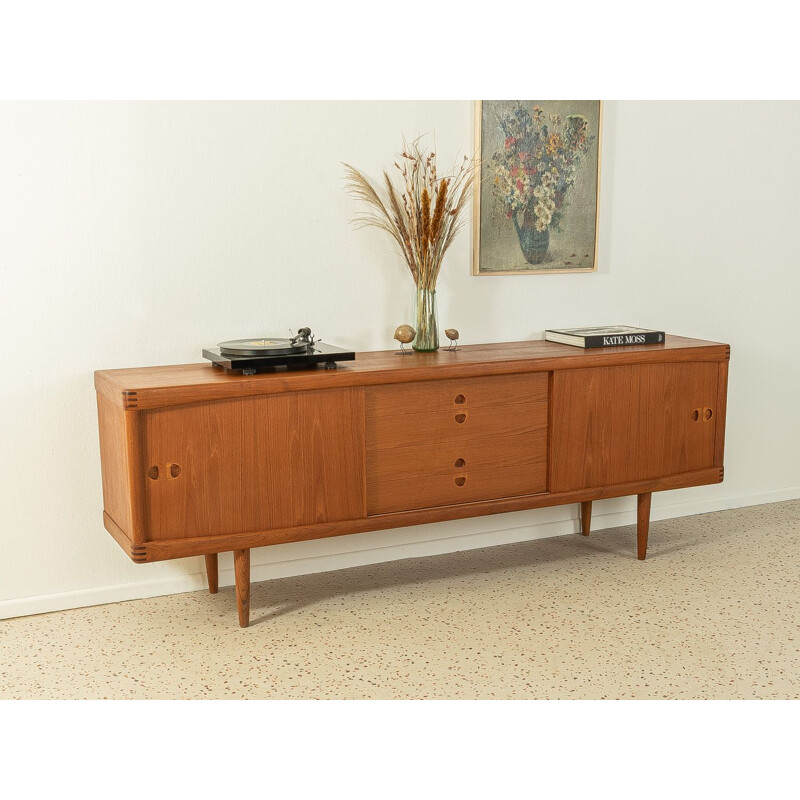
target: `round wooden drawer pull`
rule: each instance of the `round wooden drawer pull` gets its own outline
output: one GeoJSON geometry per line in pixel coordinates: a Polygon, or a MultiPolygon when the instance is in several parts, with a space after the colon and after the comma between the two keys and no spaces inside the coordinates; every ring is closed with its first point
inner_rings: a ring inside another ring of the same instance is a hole
{"type": "Polygon", "coordinates": [[[464,413],[458,413],[455,417],[455,421],[460,424],[464,423],[466,421],[467,415],[464,413]]]}
{"type": "Polygon", "coordinates": [[[454,480],[455,484],[460,487],[464,486],[467,480],[467,476],[458,476],[454,478],[454,480]]]}
{"type": "Polygon", "coordinates": [[[467,401],[466,400],[465,396],[462,394],[460,394],[455,397],[454,403],[455,401],[455,404],[463,404],[467,401]]]}
{"type": "Polygon", "coordinates": [[[462,469],[466,466],[466,462],[463,458],[459,458],[455,461],[454,466],[457,468],[462,469]]]}

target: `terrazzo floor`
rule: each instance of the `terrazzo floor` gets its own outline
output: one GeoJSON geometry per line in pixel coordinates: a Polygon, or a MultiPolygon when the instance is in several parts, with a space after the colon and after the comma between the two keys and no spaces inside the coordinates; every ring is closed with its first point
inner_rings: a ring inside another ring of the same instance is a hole
{"type": "Polygon", "coordinates": [[[238,628],[233,587],[224,587],[217,596],[196,592],[0,621],[0,698],[332,698],[464,698],[674,698],[679,699],[800,698],[800,500],[651,523],[648,560],[636,561],[634,526],[594,532],[589,539],[576,535],[253,584],[250,629],[238,628]]]}

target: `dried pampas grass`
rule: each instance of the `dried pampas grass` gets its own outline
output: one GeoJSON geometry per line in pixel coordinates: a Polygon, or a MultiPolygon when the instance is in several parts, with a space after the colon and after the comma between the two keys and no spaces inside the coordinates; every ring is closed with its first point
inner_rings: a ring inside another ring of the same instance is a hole
{"type": "Polygon", "coordinates": [[[385,200],[361,172],[349,164],[344,164],[348,191],[355,197],[371,206],[370,210],[357,215],[353,221],[360,226],[375,226],[387,232],[396,242],[417,286],[426,289],[435,289],[444,256],[457,233],[466,222],[463,212],[469,200],[474,177],[474,165],[467,155],[446,177],[438,178],[435,152],[425,153],[418,145],[418,139],[409,146],[405,145],[398,162],[394,162],[396,185],[387,171],[383,172],[385,200]]]}

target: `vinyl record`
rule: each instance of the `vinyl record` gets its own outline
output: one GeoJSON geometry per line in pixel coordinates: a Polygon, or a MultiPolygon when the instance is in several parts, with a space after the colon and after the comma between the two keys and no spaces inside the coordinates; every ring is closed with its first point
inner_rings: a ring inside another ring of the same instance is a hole
{"type": "Polygon", "coordinates": [[[247,355],[254,356],[287,355],[306,352],[307,348],[303,342],[293,346],[289,339],[279,338],[254,338],[252,339],[233,340],[217,344],[222,355],[231,356],[243,356],[247,355]]]}

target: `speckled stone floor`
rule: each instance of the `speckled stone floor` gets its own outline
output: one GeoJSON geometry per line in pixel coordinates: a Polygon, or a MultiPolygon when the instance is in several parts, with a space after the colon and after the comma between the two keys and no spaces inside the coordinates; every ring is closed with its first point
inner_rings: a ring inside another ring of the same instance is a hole
{"type": "Polygon", "coordinates": [[[677,698],[800,698],[800,500],[779,503],[652,523],[648,561],[636,561],[633,526],[594,532],[588,540],[577,535],[253,584],[250,629],[238,628],[233,588],[222,588],[217,596],[197,592],[0,621],[0,698],[677,698]]]}

